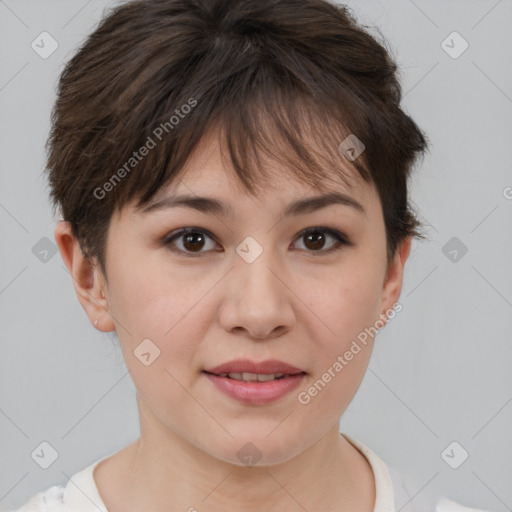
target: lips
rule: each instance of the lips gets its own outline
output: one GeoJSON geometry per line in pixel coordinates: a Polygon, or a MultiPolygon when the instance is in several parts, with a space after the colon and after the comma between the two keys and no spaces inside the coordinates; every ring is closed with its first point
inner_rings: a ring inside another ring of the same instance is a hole
{"type": "Polygon", "coordinates": [[[257,363],[252,361],[239,359],[203,371],[208,380],[215,385],[217,389],[231,398],[248,405],[264,405],[277,400],[290,393],[299,386],[303,379],[308,374],[298,368],[278,360],[269,360],[257,363]]]}

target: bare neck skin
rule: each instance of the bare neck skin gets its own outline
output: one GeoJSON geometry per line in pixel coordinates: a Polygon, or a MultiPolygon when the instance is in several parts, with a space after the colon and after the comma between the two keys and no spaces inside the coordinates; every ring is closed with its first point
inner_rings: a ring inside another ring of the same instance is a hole
{"type": "Polygon", "coordinates": [[[271,512],[315,510],[343,512],[372,512],[375,504],[375,482],[371,467],[365,457],[343,437],[339,435],[337,424],[330,430],[319,441],[297,456],[281,464],[264,467],[243,467],[224,462],[201,451],[159,425],[145,420],[151,412],[141,405],[141,437],[121,451],[102,462],[95,469],[94,476],[99,492],[109,512],[133,512],[147,509],[153,512],[188,511],[213,512],[243,510],[248,512],[266,510],[271,512]]]}

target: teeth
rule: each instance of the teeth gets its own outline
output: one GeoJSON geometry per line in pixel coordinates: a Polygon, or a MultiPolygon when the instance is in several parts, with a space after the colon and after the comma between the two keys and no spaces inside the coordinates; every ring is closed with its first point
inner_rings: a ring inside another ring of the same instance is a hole
{"type": "Polygon", "coordinates": [[[261,374],[257,375],[257,380],[261,382],[270,381],[275,379],[276,375],[275,374],[263,375],[265,374],[261,374]]]}
{"type": "Polygon", "coordinates": [[[229,377],[236,380],[242,380],[248,382],[262,382],[269,381],[284,377],[285,373],[267,374],[260,374],[244,372],[245,373],[238,373],[233,372],[229,373],[224,373],[219,376],[225,377],[229,377]]]}

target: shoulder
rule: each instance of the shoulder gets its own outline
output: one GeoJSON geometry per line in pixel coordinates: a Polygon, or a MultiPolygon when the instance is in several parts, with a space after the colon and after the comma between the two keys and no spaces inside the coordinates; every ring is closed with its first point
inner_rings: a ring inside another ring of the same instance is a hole
{"type": "Polygon", "coordinates": [[[409,476],[406,481],[395,467],[388,466],[388,470],[393,483],[395,499],[395,504],[399,510],[409,504],[408,510],[412,512],[492,512],[490,511],[465,506],[445,496],[439,496],[434,499],[428,493],[424,493],[419,492],[425,484],[420,485],[418,479],[414,479],[409,476]]]}
{"type": "Polygon", "coordinates": [[[59,512],[63,511],[65,485],[55,485],[47,489],[34,495],[21,507],[15,510],[7,511],[10,512],[59,512]]]}
{"type": "Polygon", "coordinates": [[[108,512],[100,496],[94,479],[93,472],[96,466],[103,460],[112,454],[109,454],[86,467],[73,475],[66,484],[55,485],[47,489],[32,496],[22,507],[15,510],[11,510],[6,512],[108,512]]]}
{"type": "Polygon", "coordinates": [[[341,434],[365,455],[369,462],[374,473],[377,496],[375,512],[382,512],[390,510],[401,510],[405,508],[410,512],[491,512],[465,506],[445,496],[434,497],[424,490],[425,484],[420,482],[415,476],[402,474],[397,468],[388,465],[372,450],[368,446],[346,434],[341,434]]]}

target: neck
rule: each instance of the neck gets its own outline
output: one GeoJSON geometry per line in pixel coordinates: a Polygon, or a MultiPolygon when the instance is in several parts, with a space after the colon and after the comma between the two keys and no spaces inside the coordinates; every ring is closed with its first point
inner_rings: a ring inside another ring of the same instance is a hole
{"type": "Polygon", "coordinates": [[[157,422],[147,420],[146,414],[141,414],[141,437],[125,449],[122,458],[118,460],[117,483],[108,475],[110,492],[100,492],[110,512],[138,510],[150,510],[156,512],[174,510],[194,512],[198,510],[202,512],[231,510],[258,511],[302,511],[306,510],[345,511],[361,510],[367,512],[373,511],[375,494],[373,474],[366,458],[341,435],[336,424],[318,441],[287,462],[261,467],[248,467],[235,465],[218,459],[189,443],[157,422]]]}

